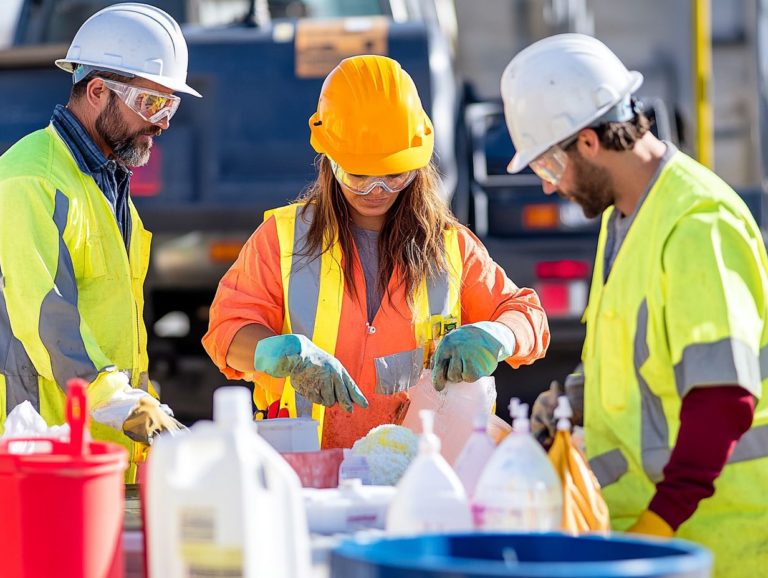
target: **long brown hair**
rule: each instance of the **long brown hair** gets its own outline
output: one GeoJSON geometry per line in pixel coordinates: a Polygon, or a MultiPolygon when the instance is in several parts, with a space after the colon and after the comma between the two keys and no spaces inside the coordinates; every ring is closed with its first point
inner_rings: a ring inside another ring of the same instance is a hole
{"type": "MultiPolygon", "coordinates": [[[[413,182],[401,192],[388,213],[378,239],[379,258],[378,283],[383,295],[388,289],[389,280],[396,269],[399,273],[409,304],[413,303],[414,294],[421,281],[447,269],[447,263],[444,254],[444,229],[459,224],[439,195],[440,178],[435,166],[431,163],[418,171],[413,182]]],[[[301,211],[301,217],[306,214],[306,206],[313,205],[314,211],[303,253],[310,256],[318,256],[329,250],[337,239],[346,265],[344,269],[345,286],[356,299],[358,295],[354,280],[354,267],[358,264],[354,258],[354,245],[349,207],[338,183],[333,175],[328,158],[320,154],[316,161],[318,176],[298,201],[308,203],[301,211]]]]}

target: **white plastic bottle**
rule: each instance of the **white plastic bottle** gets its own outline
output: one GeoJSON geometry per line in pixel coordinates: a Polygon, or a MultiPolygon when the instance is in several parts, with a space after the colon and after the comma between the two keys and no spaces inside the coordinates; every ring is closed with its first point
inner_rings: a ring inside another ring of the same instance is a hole
{"type": "Polygon", "coordinates": [[[513,431],[501,443],[489,460],[478,482],[473,499],[473,514],[476,529],[488,531],[554,531],[560,529],[562,514],[562,493],[560,480],[545,452],[530,434],[527,404],[516,404],[512,402],[509,409],[513,415],[513,431]]]}
{"type": "Polygon", "coordinates": [[[159,436],[151,451],[147,480],[147,540],[150,577],[187,578],[193,576],[235,576],[243,578],[302,578],[311,575],[309,538],[299,479],[293,470],[271,446],[257,435],[251,416],[250,392],[244,387],[223,387],[214,392],[214,422],[197,422],[185,436],[159,436]]]}
{"type": "Polygon", "coordinates": [[[390,534],[407,535],[428,532],[448,532],[472,530],[471,512],[464,489],[456,474],[440,453],[440,440],[433,432],[434,411],[421,409],[422,432],[419,443],[419,453],[406,471],[396,488],[397,492],[388,511],[386,529],[390,534]]]}
{"type": "Polygon", "coordinates": [[[473,421],[473,431],[460,453],[454,465],[454,469],[463,486],[471,503],[480,476],[496,447],[486,431],[488,417],[484,412],[476,415],[473,421]]]}

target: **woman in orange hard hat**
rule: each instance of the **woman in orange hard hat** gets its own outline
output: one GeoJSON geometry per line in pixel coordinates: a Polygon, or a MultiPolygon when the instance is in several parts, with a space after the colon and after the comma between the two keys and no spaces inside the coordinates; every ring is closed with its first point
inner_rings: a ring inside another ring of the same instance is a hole
{"type": "Polygon", "coordinates": [[[316,180],[297,203],[269,211],[221,282],[211,309],[209,331],[202,340],[206,350],[227,378],[254,380],[254,401],[264,417],[311,416],[321,422],[322,447],[349,447],[374,426],[401,421],[408,404],[408,392],[425,366],[432,366],[433,383],[439,391],[452,382],[473,381],[490,374],[503,359],[515,368],[543,357],[549,342],[547,319],[534,291],[516,286],[489,256],[480,241],[454,218],[439,194],[439,177],[432,162],[433,129],[411,77],[394,60],[381,56],[358,56],[343,60],[325,79],[316,112],[309,120],[312,147],[318,152],[316,180]]]}

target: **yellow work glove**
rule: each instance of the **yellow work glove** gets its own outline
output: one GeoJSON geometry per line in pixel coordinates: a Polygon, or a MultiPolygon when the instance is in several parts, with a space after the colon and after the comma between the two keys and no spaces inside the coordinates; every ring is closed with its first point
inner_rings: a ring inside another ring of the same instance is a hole
{"type": "Polygon", "coordinates": [[[163,432],[176,432],[187,428],[170,415],[167,406],[163,406],[153,397],[147,395],[140,398],[123,423],[122,429],[126,436],[137,442],[149,445],[156,434],[163,432]]]}
{"type": "Polygon", "coordinates": [[[674,531],[660,516],[649,510],[644,510],[636,521],[627,531],[628,533],[641,534],[666,538],[670,538],[674,536],[674,531]]]}

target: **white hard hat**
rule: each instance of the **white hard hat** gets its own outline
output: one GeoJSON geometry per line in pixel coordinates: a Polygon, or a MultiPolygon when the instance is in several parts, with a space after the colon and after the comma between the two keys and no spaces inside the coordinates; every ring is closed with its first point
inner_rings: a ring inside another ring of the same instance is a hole
{"type": "Polygon", "coordinates": [[[186,84],[188,57],[187,46],[179,25],[169,14],[156,7],[139,3],[123,3],[110,6],[91,16],[80,28],[74,38],[64,59],[56,60],[56,66],[71,73],[79,65],[136,76],[155,82],[169,89],[201,97],[199,93],[186,84]]]}
{"type": "Polygon", "coordinates": [[[516,152],[507,169],[511,173],[518,172],[551,147],[600,119],[613,108],[627,101],[629,96],[641,86],[644,77],[638,71],[629,71],[613,52],[599,40],[583,34],[562,34],[543,39],[522,50],[508,64],[501,78],[501,90],[506,121],[516,152]]]}

